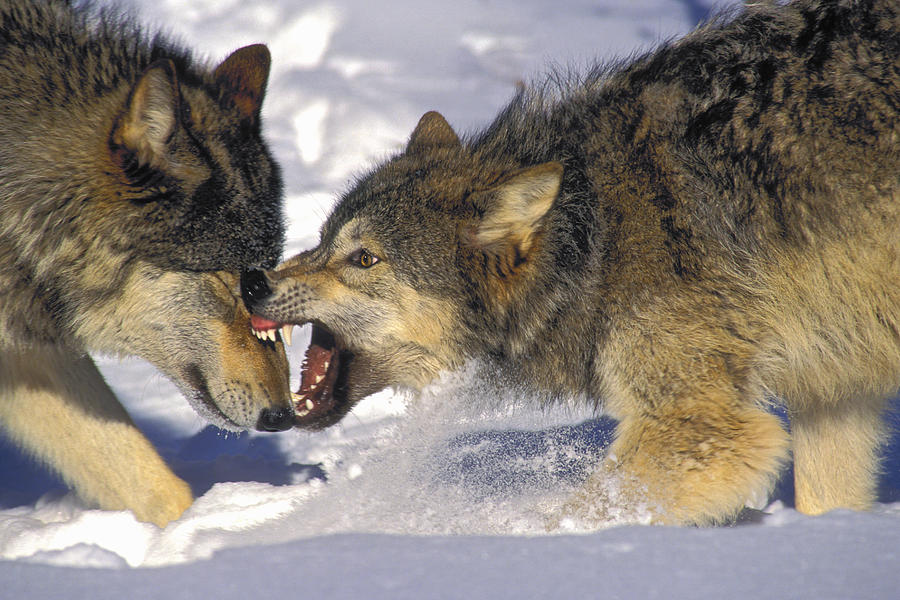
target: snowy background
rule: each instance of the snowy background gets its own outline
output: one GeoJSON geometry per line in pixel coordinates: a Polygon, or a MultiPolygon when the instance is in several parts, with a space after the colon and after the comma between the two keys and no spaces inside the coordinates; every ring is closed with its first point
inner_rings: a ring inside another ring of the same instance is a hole
{"type": "MultiPolygon", "coordinates": [[[[0,444],[0,598],[241,598],[264,594],[325,598],[895,598],[900,597],[900,449],[895,439],[887,450],[881,502],[870,514],[839,512],[812,519],[794,511],[788,477],[761,511],[736,527],[703,529],[650,527],[619,522],[594,532],[547,531],[546,516],[578,483],[609,442],[611,423],[579,408],[544,410],[526,392],[485,388],[474,370],[451,375],[416,400],[386,391],[365,401],[338,426],[321,433],[225,434],[204,425],[170,383],[144,362],[100,359],[102,370],[141,427],[198,496],[194,506],[164,530],[135,521],[131,514],[91,510],[13,448],[0,444]]],[[[512,94],[517,82],[538,78],[551,65],[578,67],[652,47],[660,41],[686,32],[707,14],[712,4],[701,0],[400,0],[382,3],[360,0],[131,0],[124,3],[150,26],[166,30],[215,62],[245,43],[267,42],[275,60],[264,110],[266,133],[285,171],[290,228],[287,256],[314,243],[319,223],[351,178],[401,148],[422,112],[439,109],[461,133],[485,126],[512,94]]],[[[291,363],[296,377],[307,332],[296,331],[291,363]]]]}

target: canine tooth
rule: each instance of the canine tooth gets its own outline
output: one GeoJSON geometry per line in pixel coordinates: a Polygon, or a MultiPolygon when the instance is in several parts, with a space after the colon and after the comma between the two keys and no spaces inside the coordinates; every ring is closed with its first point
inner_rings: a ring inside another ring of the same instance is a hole
{"type": "Polygon", "coordinates": [[[287,346],[291,346],[292,342],[292,335],[293,325],[284,325],[281,330],[282,336],[284,342],[287,346]]]}
{"type": "Polygon", "coordinates": [[[314,385],[318,385],[324,378],[324,375],[317,375],[315,380],[314,385]]]}
{"type": "Polygon", "coordinates": [[[307,409],[311,411],[312,410],[315,408],[315,405],[312,400],[308,399],[307,399],[305,404],[307,409]]]}
{"type": "Polygon", "coordinates": [[[326,360],[323,365],[323,370],[326,371],[327,371],[330,365],[330,360],[326,360]]]}
{"type": "Polygon", "coordinates": [[[307,416],[310,412],[309,410],[300,410],[296,413],[298,417],[303,417],[307,416]]]}

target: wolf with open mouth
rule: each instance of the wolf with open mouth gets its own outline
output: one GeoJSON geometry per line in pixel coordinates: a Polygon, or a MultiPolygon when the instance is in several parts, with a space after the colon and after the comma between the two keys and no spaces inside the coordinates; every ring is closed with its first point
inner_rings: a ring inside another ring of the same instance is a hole
{"type": "Polygon", "coordinates": [[[731,520],[749,500],[768,493],[786,461],[793,457],[797,508],[811,515],[840,507],[865,509],[874,498],[886,403],[900,386],[900,41],[900,11],[895,1],[802,0],[788,4],[755,3],[731,21],[718,20],[625,66],[596,69],[576,83],[521,92],[487,129],[462,142],[439,113],[425,114],[403,152],[364,177],[340,201],[323,226],[320,244],[269,272],[249,271],[242,276],[242,294],[258,334],[268,337],[285,323],[314,323],[296,403],[296,423],[316,429],[335,423],[361,398],[388,385],[422,386],[443,369],[454,369],[470,358],[487,359],[553,398],[588,398],[618,420],[616,438],[600,467],[564,510],[576,518],[603,520],[615,501],[643,502],[659,523],[704,524],[731,520]],[[790,434],[767,406],[775,396],[783,401],[791,421],[790,434]]]}
{"type": "MultiPolygon", "coordinates": [[[[362,272],[381,260],[374,250],[362,249],[349,253],[314,250],[289,260],[267,277],[262,271],[247,271],[242,278],[242,294],[246,304],[260,308],[272,319],[252,314],[251,324],[257,336],[264,340],[276,340],[279,334],[290,345],[293,324],[312,322],[312,336],[302,367],[300,387],[293,395],[297,426],[320,430],[339,421],[359,400],[388,386],[405,386],[419,388],[456,361],[445,353],[447,313],[451,303],[435,298],[422,297],[415,284],[390,274],[376,286],[381,293],[369,295],[362,272]],[[267,302],[264,310],[259,303],[280,282],[287,285],[299,284],[298,288],[289,293],[282,308],[267,302]],[[359,292],[345,295],[345,283],[355,276],[359,292]],[[303,314],[295,311],[302,306],[303,314]]],[[[344,232],[336,242],[342,248],[349,248],[360,241],[344,232]]],[[[369,247],[386,256],[373,238],[369,247]]]]}

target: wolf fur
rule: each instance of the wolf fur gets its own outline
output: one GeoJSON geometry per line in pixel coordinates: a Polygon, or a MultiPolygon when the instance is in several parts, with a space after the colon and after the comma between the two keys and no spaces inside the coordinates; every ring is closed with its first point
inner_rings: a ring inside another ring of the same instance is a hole
{"type": "Polygon", "coordinates": [[[0,279],[0,424],[11,439],[54,469],[83,497],[106,509],[132,509],[138,518],[162,525],[179,516],[192,500],[188,485],[173,474],[129,418],[85,352],[142,356],[177,383],[200,412],[222,427],[279,430],[292,426],[287,365],[280,342],[261,344],[250,335],[249,315],[239,299],[238,271],[249,266],[275,265],[280,255],[283,236],[280,174],[260,135],[260,111],[271,59],[264,45],[241,48],[212,70],[196,63],[188,53],[158,38],[149,38],[127,19],[51,0],[0,0],[0,279]]]}
{"type": "Polygon", "coordinates": [[[404,151],[365,176],[343,197],[323,226],[320,245],[267,272],[248,272],[242,282],[245,300],[262,330],[286,323],[313,323],[313,339],[297,398],[301,424],[319,428],[338,420],[358,399],[387,385],[419,385],[473,357],[489,361],[554,398],[587,398],[618,420],[615,440],[603,462],[564,511],[572,517],[602,521],[615,500],[649,505],[658,523],[707,524],[732,520],[748,500],[767,493],[793,453],[797,509],[812,515],[840,507],[865,510],[874,501],[885,404],[900,383],[900,6],[889,0],[801,0],[789,4],[753,3],[737,16],[718,20],[627,64],[595,69],[573,84],[554,77],[544,87],[520,93],[488,128],[462,141],[437,112],[424,115],[404,151]],[[790,434],[768,407],[782,401],[790,417],[790,434]]]}

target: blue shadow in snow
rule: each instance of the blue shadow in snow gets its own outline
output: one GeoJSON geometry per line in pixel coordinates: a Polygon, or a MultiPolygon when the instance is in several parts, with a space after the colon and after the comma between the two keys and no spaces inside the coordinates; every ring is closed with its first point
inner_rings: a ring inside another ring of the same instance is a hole
{"type": "Polygon", "coordinates": [[[596,418],[578,424],[533,431],[512,430],[471,432],[459,435],[450,440],[435,469],[437,482],[461,487],[476,500],[496,496],[505,496],[552,488],[561,484],[573,485],[585,479],[596,466],[612,439],[616,421],[608,418],[596,418]]]}
{"type": "MultiPolygon", "coordinates": [[[[597,418],[575,425],[536,431],[502,430],[465,433],[450,440],[446,452],[436,469],[438,482],[459,486],[476,499],[513,494],[549,488],[561,484],[573,485],[585,480],[604,454],[613,439],[616,421],[606,418],[597,418]]],[[[894,400],[886,417],[891,434],[882,452],[882,474],[879,481],[878,502],[900,502],[900,400],[894,400]]],[[[793,467],[789,466],[782,474],[773,491],[772,500],[779,500],[788,506],[794,507],[793,467]]],[[[774,411],[788,427],[787,414],[779,408],[774,411]]]]}
{"type": "MultiPolygon", "coordinates": [[[[231,433],[209,426],[189,438],[174,438],[159,424],[141,422],[141,428],[176,474],[188,482],[196,496],[202,495],[216,483],[248,481],[284,485],[316,479],[327,479],[324,470],[318,465],[292,463],[279,446],[274,434],[267,436],[231,433]]],[[[46,494],[64,493],[68,488],[60,478],[0,435],[0,509],[34,504],[46,494]]],[[[110,452],[116,452],[117,448],[110,448],[110,452]]]]}
{"type": "Polygon", "coordinates": [[[200,496],[217,483],[250,481],[278,485],[287,485],[316,479],[327,480],[326,474],[320,465],[292,463],[275,438],[279,434],[253,435],[242,433],[225,432],[213,426],[208,426],[184,442],[170,463],[175,473],[189,482],[195,495],[200,496]]]}
{"type": "MultiPolygon", "coordinates": [[[[466,433],[449,440],[445,453],[434,467],[437,481],[459,486],[475,498],[488,498],[543,489],[562,484],[573,485],[587,478],[613,439],[615,420],[597,417],[579,424],[535,431],[493,430],[466,433]]],[[[320,465],[292,463],[280,448],[276,437],[227,433],[210,426],[187,439],[168,438],[161,428],[142,422],[142,427],[177,474],[189,482],[196,495],[202,495],[218,482],[250,481],[283,485],[315,479],[326,480],[327,475],[320,465]]],[[[0,509],[33,504],[44,494],[63,491],[67,488],[59,479],[0,436],[0,509]]],[[[883,451],[882,474],[879,484],[879,502],[900,502],[900,402],[894,401],[887,415],[891,435],[883,451]]],[[[788,467],[778,483],[772,496],[790,506],[794,505],[793,469],[788,467]]]]}
{"type": "Polygon", "coordinates": [[[67,486],[60,479],[29,456],[16,447],[2,435],[0,435],[0,509],[33,504],[45,494],[64,493],[67,486]]]}

